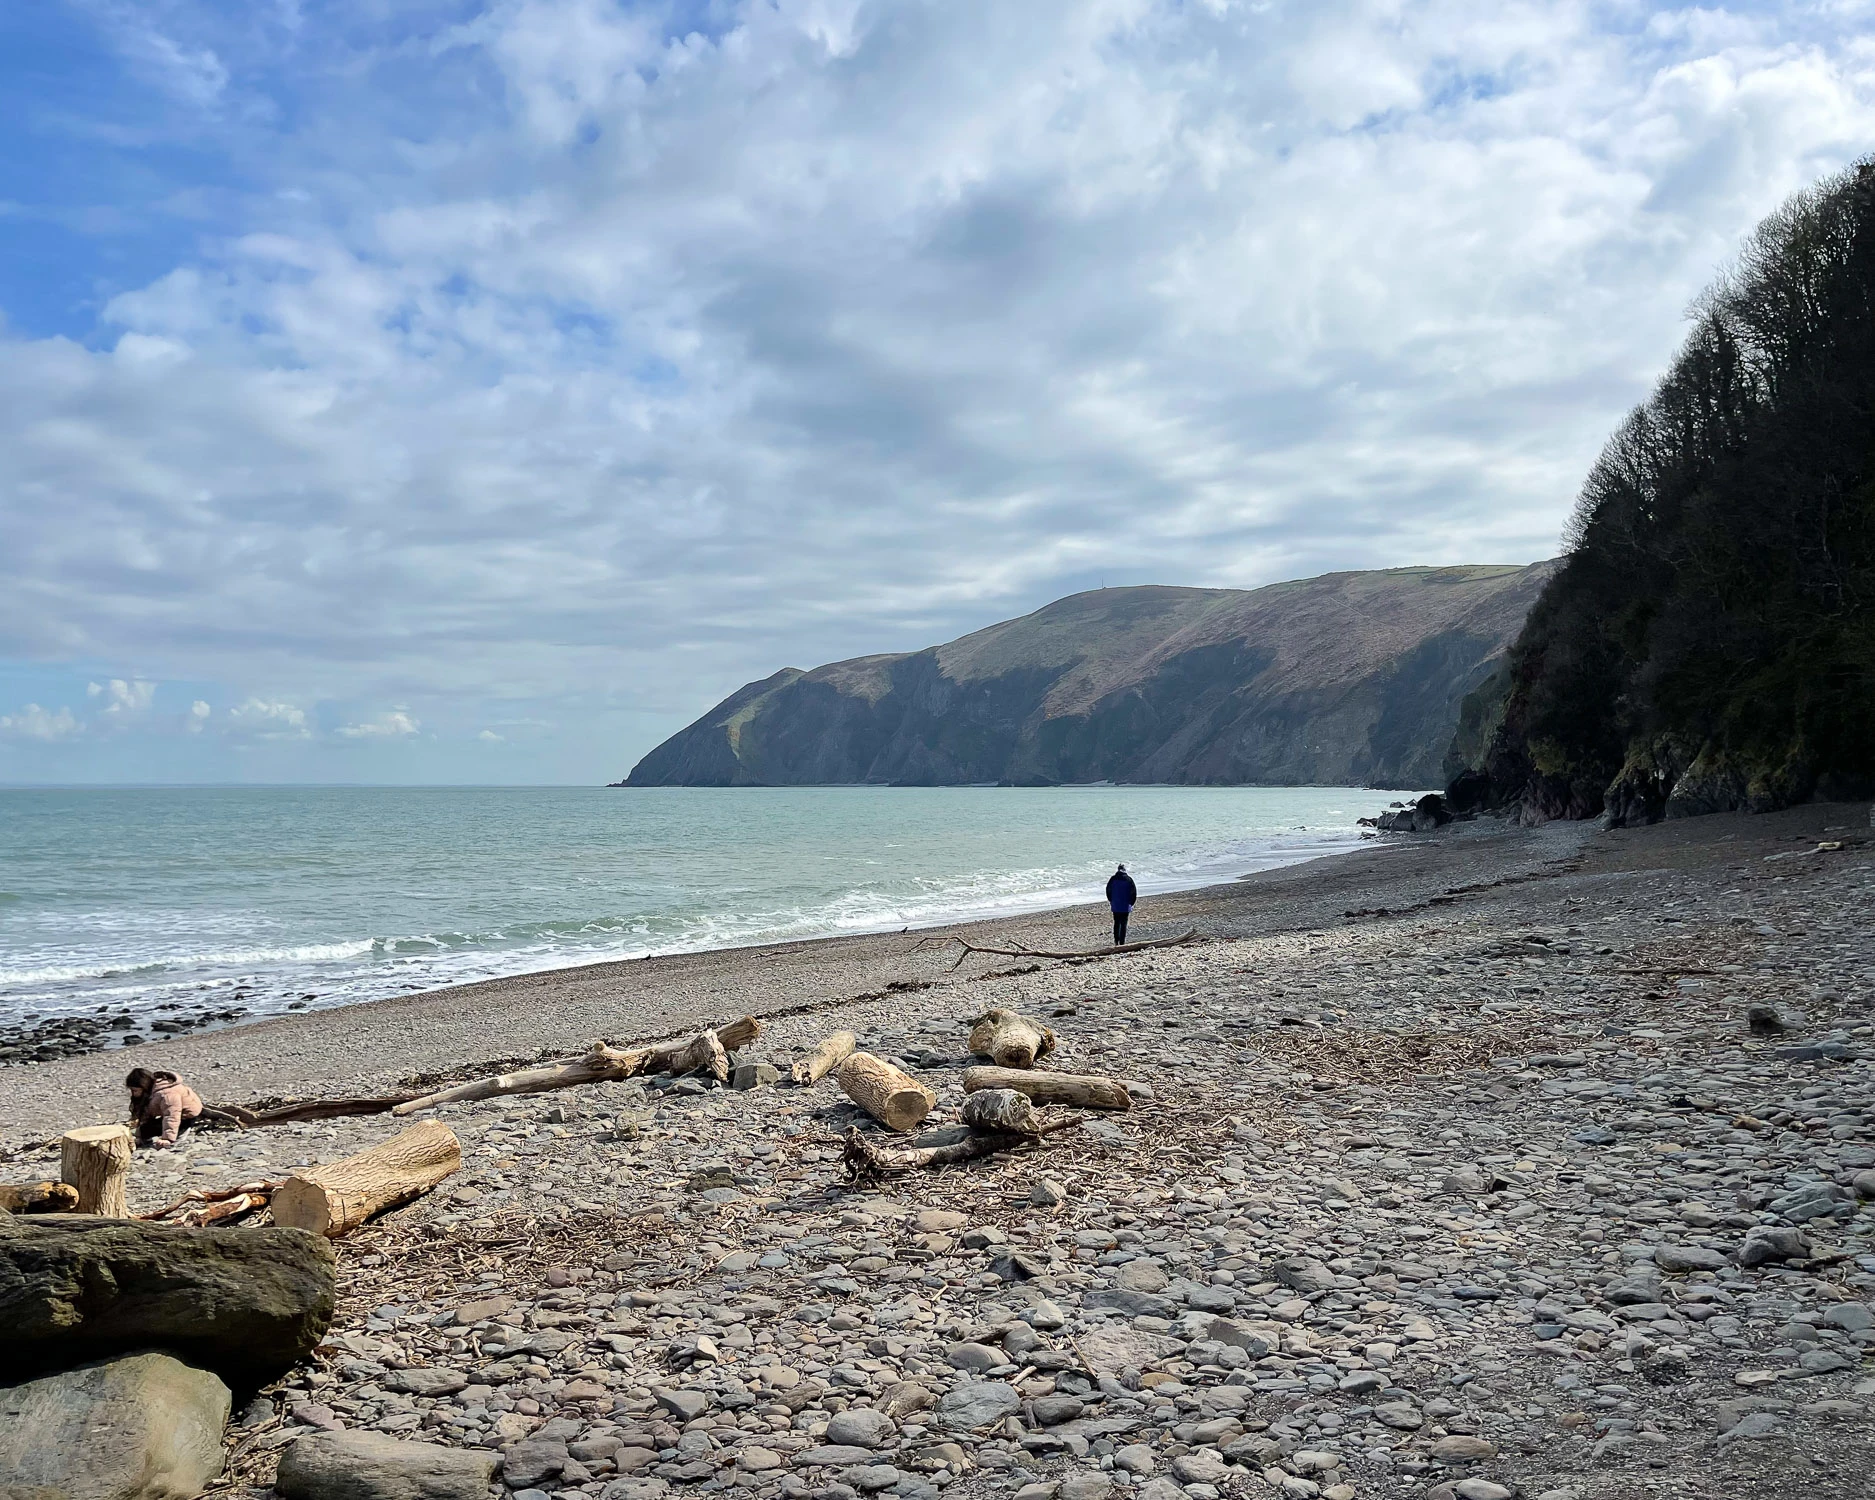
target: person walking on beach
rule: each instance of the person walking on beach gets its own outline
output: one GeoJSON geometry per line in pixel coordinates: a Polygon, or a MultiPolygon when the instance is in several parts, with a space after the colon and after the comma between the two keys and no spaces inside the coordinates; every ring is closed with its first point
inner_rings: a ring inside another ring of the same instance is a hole
{"type": "Polygon", "coordinates": [[[1122,862],[1106,884],[1106,896],[1113,915],[1113,941],[1115,947],[1125,945],[1129,914],[1137,900],[1137,888],[1122,862]]]}
{"type": "Polygon", "coordinates": [[[204,1106],[198,1094],[169,1071],[153,1071],[139,1067],[130,1071],[124,1082],[130,1094],[132,1120],[136,1127],[138,1144],[159,1148],[173,1147],[181,1136],[200,1116],[204,1106]]]}

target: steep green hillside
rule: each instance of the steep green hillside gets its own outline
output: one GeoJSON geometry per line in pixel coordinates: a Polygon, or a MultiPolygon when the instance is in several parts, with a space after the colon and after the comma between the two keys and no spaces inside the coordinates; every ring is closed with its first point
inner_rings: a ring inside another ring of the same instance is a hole
{"type": "Polygon", "coordinates": [[[1550,564],[1528,567],[1413,568],[1332,575],[1250,591],[1151,587],[1100,590],[1063,599],[1035,613],[917,653],[863,657],[802,672],[792,668],[745,687],[643,758],[624,785],[903,784],[1133,782],[1433,785],[1439,780],[1461,699],[1489,675],[1535,598],[1550,564]]]}
{"type": "Polygon", "coordinates": [[[1619,823],[1866,793],[1875,783],[1875,166],[1865,163],[1796,197],[1759,227],[1736,268],[1703,297],[1690,337],[1652,396],[1625,421],[1586,480],[1562,566],[1536,606],[1499,679],[1482,690],[1463,711],[1456,758],[1473,769],[1452,788],[1461,801],[1514,805],[1527,821],[1602,813],[1619,823]]]}

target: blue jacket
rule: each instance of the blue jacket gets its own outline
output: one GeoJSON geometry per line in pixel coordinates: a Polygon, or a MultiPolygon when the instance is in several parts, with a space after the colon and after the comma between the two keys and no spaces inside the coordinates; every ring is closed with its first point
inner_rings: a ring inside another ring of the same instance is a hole
{"type": "Polygon", "coordinates": [[[1131,877],[1123,872],[1116,872],[1106,884],[1106,894],[1111,910],[1116,913],[1130,912],[1137,900],[1137,887],[1131,877]]]}

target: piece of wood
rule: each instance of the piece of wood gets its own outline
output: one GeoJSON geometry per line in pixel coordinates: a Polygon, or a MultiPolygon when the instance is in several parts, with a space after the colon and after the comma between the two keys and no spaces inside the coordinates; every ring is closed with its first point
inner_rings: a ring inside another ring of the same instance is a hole
{"type": "Polygon", "coordinates": [[[1039,1059],[1055,1049],[1057,1038],[1052,1030],[1010,1010],[998,1008],[987,1012],[974,1022],[967,1042],[972,1054],[991,1058],[998,1065],[1009,1068],[1032,1068],[1039,1059]]]}
{"type": "Polygon", "coordinates": [[[1013,1089],[1041,1105],[1058,1104],[1120,1111],[1131,1109],[1132,1099],[1122,1083],[1103,1077],[997,1067],[980,1066],[966,1069],[962,1083],[967,1094],[983,1090],[1013,1089]]]}
{"type": "Polygon", "coordinates": [[[863,1137],[856,1127],[850,1128],[844,1140],[843,1159],[849,1177],[858,1181],[871,1181],[912,1171],[959,1163],[1035,1144],[1040,1138],[1084,1123],[1080,1116],[1042,1124],[1037,1134],[973,1134],[962,1141],[927,1147],[900,1148],[875,1145],[863,1137]]]}
{"type": "Polygon", "coordinates": [[[716,1037],[726,1051],[737,1052],[750,1045],[760,1037],[763,1029],[762,1023],[752,1016],[746,1015],[716,1030],[716,1037]]]}
{"type": "Polygon", "coordinates": [[[193,1189],[161,1209],[132,1216],[143,1221],[161,1221],[190,1206],[221,1202],[239,1197],[249,1197],[264,1200],[270,1197],[280,1184],[276,1181],[258,1180],[223,1189],[193,1189]]]}
{"type": "Polygon", "coordinates": [[[646,1052],[623,1052],[596,1041],[588,1052],[581,1057],[536,1068],[475,1080],[398,1102],[389,1112],[400,1117],[448,1103],[553,1090],[582,1084],[628,1078],[643,1068],[646,1052]]]}
{"type": "Polygon", "coordinates": [[[668,1043],[652,1049],[645,1058],[641,1071],[679,1076],[707,1072],[721,1082],[726,1082],[729,1074],[726,1049],[717,1032],[705,1031],[677,1043],[668,1043]]]}
{"type": "Polygon", "coordinates": [[[962,1120],[975,1134],[1040,1135],[1041,1122],[1032,1103],[1025,1095],[1013,1089],[993,1089],[966,1094],[961,1114],[962,1120]]]}
{"type": "MultiPolygon", "coordinates": [[[[1058,960],[1075,960],[1090,959],[1182,945],[1195,939],[1198,935],[1194,927],[1177,936],[1085,950],[1065,951],[999,947],[973,944],[958,936],[948,936],[938,940],[941,944],[954,942],[960,945],[958,957],[951,967],[955,970],[971,954],[1058,960]]],[[[914,953],[933,940],[925,939],[913,947],[914,953]]]]}
{"type": "Polygon", "coordinates": [[[805,1057],[795,1062],[791,1070],[792,1081],[799,1086],[811,1086],[836,1068],[857,1049],[857,1037],[853,1031],[838,1031],[826,1037],[805,1057]]]}
{"type": "Polygon", "coordinates": [[[64,1182],[41,1181],[27,1184],[0,1184],[0,1211],[18,1214],[47,1213],[65,1213],[75,1211],[79,1200],[77,1188],[64,1182]]]}
{"type": "Polygon", "coordinates": [[[863,1051],[854,1051],[841,1063],[835,1074],[837,1082],[851,1100],[891,1130],[904,1131],[921,1122],[935,1105],[937,1097],[930,1089],[891,1063],[863,1051]]]}
{"type": "Polygon", "coordinates": [[[68,1132],[61,1139],[61,1179],[77,1191],[77,1212],[115,1218],[128,1218],[126,1187],[135,1145],[129,1127],[118,1124],[78,1128],[68,1132]]]}
{"type": "Polygon", "coordinates": [[[395,1102],[389,1113],[400,1117],[448,1103],[554,1090],[591,1083],[622,1080],[644,1073],[674,1073],[708,1072],[722,1083],[728,1079],[727,1049],[748,1045],[760,1035],[761,1023],[747,1015],[715,1031],[639,1049],[619,1050],[596,1040],[585,1055],[531,1069],[479,1079],[395,1102]]]}
{"type": "Polygon", "coordinates": [[[410,1092],[384,1097],[363,1097],[285,1102],[261,1108],[230,1104],[204,1105],[201,1118],[205,1120],[224,1120],[240,1128],[252,1128],[279,1123],[389,1113],[399,1105],[419,1096],[410,1092]]]}
{"type": "Polygon", "coordinates": [[[341,1161],[308,1169],[288,1177],[273,1194],[271,1206],[276,1225],[305,1229],[330,1238],[339,1237],[378,1213],[421,1195],[461,1168],[461,1149],[455,1134],[439,1121],[424,1121],[378,1145],[341,1161]]]}

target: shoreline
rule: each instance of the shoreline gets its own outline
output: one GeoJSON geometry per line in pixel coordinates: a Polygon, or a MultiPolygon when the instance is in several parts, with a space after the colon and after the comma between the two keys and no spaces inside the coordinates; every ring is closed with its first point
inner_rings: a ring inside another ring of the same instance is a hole
{"type": "MultiPolygon", "coordinates": [[[[12,1103],[0,1126],[0,1150],[17,1146],[69,1119],[73,1097],[111,1101],[128,1066],[165,1067],[192,1081],[211,1103],[392,1088],[406,1079],[581,1051],[595,1036],[621,1042],[654,1039],[745,1013],[765,1016],[886,995],[889,985],[970,983],[986,965],[974,960],[953,973],[941,940],[955,935],[1013,946],[1091,948],[1102,942],[1107,907],[1096,901],[894,931],[834,935],[576,964],[201,1029],[138,1046],[82,1052],[0,1070],[12,1103]]],[[[1203,938],[1233,939],[1318,924],[1324,905],[1341,909],[1398,905],[1406,889],[1492,872],[1500,875],[1576,847],[1591,825],[1555,824],[1532,830],[1482,818],[1429,836],[1393,835],[1281,866],[1143,898],[1131,934],[1136,943],[1198,925],[1203,938]]]]}

